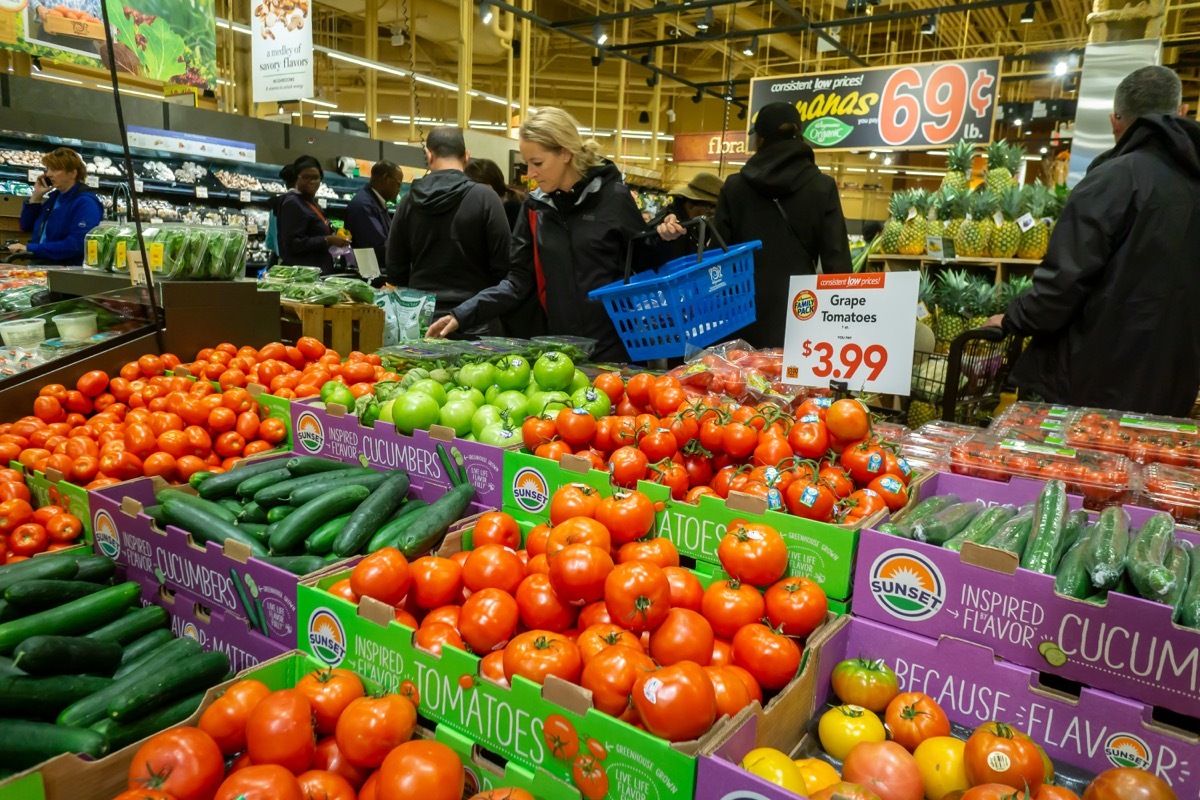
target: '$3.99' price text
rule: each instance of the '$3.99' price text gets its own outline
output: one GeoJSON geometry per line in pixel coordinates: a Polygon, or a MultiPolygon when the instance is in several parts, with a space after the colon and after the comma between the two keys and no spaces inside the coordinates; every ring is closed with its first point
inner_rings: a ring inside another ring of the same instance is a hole
{"type": "Polygon", "coordinates": [[[802,355],[806,358],[815,354],[819,362],[811,368],[814,377],[853,380],[861,366],[869,371],[864,380],[875,381],[887,365],[888,355],[886,347],[878,344],[869,345],[865,348],[852,342],[844,345],[838,350],[828,342],[813,342],[807,339],[802,346],[802,355]]]}

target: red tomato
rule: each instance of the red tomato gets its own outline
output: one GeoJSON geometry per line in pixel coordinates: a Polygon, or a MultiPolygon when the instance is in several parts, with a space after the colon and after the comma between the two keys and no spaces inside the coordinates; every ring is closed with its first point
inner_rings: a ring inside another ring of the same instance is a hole
{"type": "Polygon", "coordinates": [[[520,611],[516,600],[505,591],[494,588],[485,588],[469,596],[460,609],[459,629],[463,641],[477,654],[484,654],[505,647],[516,632],[520,619],[520,611]]]}
{"type": "Polygon", "coordinates": [[[650,633],[649,652],[659,664],[668,665],[684,661],[690,661],[702,666],[709,664],[714,648],[714,636],[712,626],[705,617],[696,612],[681,608],[670,610],[661,624],[650,633]]]}
{"type": "Polygon", "coordinates": [[[805,638],[824,622],[828,609],[828,600],[820,586],[808,578],[796,577],[785,579],[770,587],[764,595],[766,615],[772,626],[779,627],[785,635],[805,638]]]}
{"type": "Polygon", "coordinates": [[[8,534],[8,548],[13,555],[29,557],[46,550],[49,543],[46,530],[43,526],[33,523],[29,523],[18,526],[8,534]]]}
{"type": "Polygon", "coordinates": [[[715,582],[705,590],[701,602],[701,613],[711,623],[714,633],[721,638],[729,640],[743,627],[761,620],[765,613],[765,603],[762,595],[752,587],[735,580],[715,582]]]}
{"type": "Polygon", "coordinates": [[[455,602],[460,595],[462,587],[462,568],[455,560],[434,556],[426,556],[413,561],[410,565],[411,584],[409,597],[420,608],[431,610],[455,602]]]}
{"type": "Polygon", "coordinates": [[[321,798],[321,800],[356,800],[357,796],[355,789],[343,776],[332,772],[317,770],[311,770],[298,776],[297,780],[304,795],[310,798],[321,798]]]}
{"type": "Polygon", "coordinates": [[[338,719],[350,704],[365,694],[361,680],[350,670],[329,668],[310,672],[298,681],[295,688],[307,698],[312,709],[317,734],[326,735],[334,732],[338,719]]]}
{"type": "Polygon", "coordinates": [[[858,784],[878,795],[881,800],[924,800],[924,785],[916,759],[898,743],[885,741],[881,742],[860,742],[851,749],[843,764],[842,779],[848,782],[858,784]]]}
{"type": "Polygon", "coordinates": [[[207,733],[195,727],[179,727],[154,735],[143,744],[134,756],[128,772],[128,789],[159,789],[179,800],[210,800],[221,784],[224,773],[224,764],[221,750],[207,733]]]}
{"type": "Polygon", "coordinates": [[[520,549],[521,539],[521,532],[514,518],[505,512],[493,512],[483,513],[476,522],[472,534],[472,547],[477,548],[486,544],[496,544],[515,550],[520,549]]]}
{"type": "Polygon", "coordinates": [[[951,731],[949,721],[945,713],[932,698],[920,692],[910,692],[897,695],[888,705],[885,716],[886,725],[891,732],[891,739],[912,753],[923,740],[937,736],[949,736],[951,731]]]}
{"type": "Polygon", "coordinates": [[[1045,778],[1045,769],[1041,752],[1033,741],[1005,723],[989,722],[975,730],[968,739],[964,752],[964,760],[967,778],[974,784],[987,783],[1000,783],[1016,789],[1029,789],[1036,792],[1041,786],[1045,778]]]}
{"type": "Polygon", "coordinates": [[[314,769],[322,770],[335,773],[346,779],[355,790],[359,789],[364,783],[367,777],[368,771],[351,764],[337,746],[336,736],[330,736],[318,741],[316,748],[313,763],[314,769]]]}
{"type": "Polygon", "coordinates": [[[583,665],[579,650],[575,643],[552,631],[540,630],[531,630],[516,636],[504,649],[503,663],[505,676],[510,683],[518,675],[538,684],[543,684],[547,676],[553,675],[565,681],[577,684],[583,665]]]}
{"type": "Polygon", "coordinates": [[[604,599],[610,615],[618,624],[637,633],[655,629],[665,619],[670,608],[671,585],[667,576],[662,569],[648,562],[634,561],[618,565],[607,576],[604,587],[604,599]]]}
{"type": "Polygon", "coordinates": [[[794,678],[799,668],[801,651],[795,641],[762,624],[750,624],[742,627],[733,637],[734,662],[751,674],[764,689],[781,689],[794,678]]]}
{"type": "Polygon", "coordinates": [[[516,552],[505,546],[494,544],[485,544],[471,551],[468,556],[463,567],[462,578],[464,586],[474,593],[488,588],[497,589],[507,594],[514,594],[525,576],[525,566],[516,552]]]}
{"type": "Polygon", "coordinates": [[[371,597],[393,607],[403,601],[409,590],[411,579],[408,561],[400,551],[393,547],[386,547],[367,556],[355,566],[351,574],[350,581],[351,588],[358,597],[371,597]]]}
{"type": "Polygon", "coordinates": [[[1176,800],[1176,794],[1163,780],[1154,775],[1143,770],[1131,768],[1117,768],[1105,771],[1096,777],[1088,786],[1083,795],[1083,800],[1176,800]]]}
{"type": "Polygon", "coordinates": [[[681,567],[671,566],[662,569],[670,585],[670,607],[675,608],[683,608],[694,611],[700,612],[703,593],[703,587],[698,578],[690,571],[681,567]]]}
{"type": "Polygon", "coordinates": [[[604,597],[605,580],[615,566],[609,553],[595,546],[580,543],[569,545],[558,551],[550,560],[550,580],[556,594],[565,602],[578,605],[594,602],[604,597]]]}
{"type": "Polygon", "coordinates": [[[644,672],[635,681],[632,692],[633,704],[647,730],[656,735],[673,742],[689,741],[697,738],[709,730],[716,718],[716,697],[712,682],[701,666],[691,662],[684,661],[652,672],[644,672]]]}
{"type": "Polygon", "coordinates": [[[416,727],[416,709],[409,699],[398,694],[390,694],[380,697],[360,697],[351,702],[336,721],[336,739],[339,750],[351,764],[364,769],[374,769],[379,767],[392,749],[410,740],[416,727]]]}
{"type": "Polygon", "coordinates": [[[424,740],[414,740],[398,746],[388,754],[379,771],[376,795],[379,800],[461,800],[465,783],[465,772],[461,762],[453,750],[442,743],[424,740]]]}
{"type": "Polygon", "coordinates": [[[310,768],[315,748],[315,743],[312,706],[303,692],[293,689],[275,691],[261,700],[251,711],[247,719],[246,730],[247,749],[254,764],[274,764],[284,767],[296,775],[310,768]]]}
{"type": "Polygon", "coordinates": [[[656,669],[653,659],[638,649],[622,645],[608,646],[595,654],[584,664],[580,680],[581,687],[591,691],[595,708],[610,715],[619,717],[628,712],[631,706],[631,694],[634,683],[642,673],[656,669]]]}
{"type": "Polygon", "coordinates": [[[737,579],[755,586],[767,586],[779,580],[786,570],[788,562],[788,549],[780,534],[769,526],[735,519],[730,524],[718,547],[718,557],[724,570],[737,579]]]}
{"type": "Polygon", "coordinates": [[[515,597],[519,610],[521,622],[529,629],[544,629],[561,633],[574,625],[578,614],[576,607],[566,604],[555,594],[548,575],[535,573],[527,576],[518,587],[515,597]]]}
{"type": "Polygon", "coordinates": [[[231,773],[220,786],[213,800],[309,800],[308,795],[304,793],[294,775],[285,768],[275,765],[256,765],[243,768],[231,773]]]}
{"type": "Polygon", "coordinates": [[[250,713],[257,703],[270,694],[269,688],[258,680],[240,680],[231,686],[205,710],[197,724],[199,729],[209,734],[225,755],[233,755],[246,749],[245,727],[250,713]]]}

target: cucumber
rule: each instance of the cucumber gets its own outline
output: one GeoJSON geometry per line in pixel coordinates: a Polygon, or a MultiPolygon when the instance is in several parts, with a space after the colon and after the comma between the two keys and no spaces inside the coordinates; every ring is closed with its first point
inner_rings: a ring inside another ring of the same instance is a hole
{"type": "Polygon", "coordinates": [[[333,545],[333,552],[339,556],[346,557],[359,554],[368,543],[372,536],[401,507],[409,488],[409,477],[404,471],[392,474],[363,502],[353,512],[350,519],[337,535],[333,545]]]}
{"type": "Polygon", "coordinates": [[[125,645],[145,637],[156,630],[160,630],[167,624],[168,618],[167,612],[159,606],[147,606],[130,611],[107,625],[90,632],[86,636],[125,645]]]}
{"type": "Polygon", "coordinates": [[[141,677],[136,683],[117,693],[110,701],[108,708],[109,716],[122,722],[138,718],[169,703],[213,686],[222,680],[231,667],[227,654],[218,651],[206,652],[167,668],[160,669],[141,677]]]}
{"type": "MultiPolygon", "coordinates": [[[[236,512],[231,511],[218,503],[206,500],[182,491],[173,489],[167,489],[157,493],[156,497],[159,503],[166,505],[168,501],[174,501],[175,505],[185,504],[232,524],[236,521],[238,516],[236,512]]],[[[174,522],[169,510],[166,510],[168,521],[174,522]]]]}
{"type": "Polygon", "coordinates": [[[324,523],[305,540],[305,552],[313,555],[324,556],[332,553],[333,543],[342,528],[350,518],[351,514],[345,514],[324,523]]]}
{"type": "Polygon", "coordinates": [[[1077,509],[1069,513],[1054,561],[1055,565],[1059,563],[1066,551],[1078,541],[1088,527],[1090,520],[1087,511],[1083,509],[1077,509]]]}
{"type": "Polygon", "coordinates": [[[111,580],[115,574],[116,568],[115,562],[105,556],[95,555],[79,559],[77,563],[77,572],[72,578],[76,581],[83,581],[95,583],[105,583],[111,580]]]}
{"type": "Polygon", "coordinates": [[[1062,480],[1051,480],[1046,483],[1035,504],[1031,535],[1021,555],[1021,568],[1045,574],[1051,574],[1055,567],[1055,553],[1059,550],[1064,532],[1068,513],[1066,485],[1062,480]]]}
{"type": "Polygon", "coordinates": [[[913,539],[940,546],[962,531],[978,516],[986,509],[986,504],[982,501],[978,500],[949,506],[921,518],[912,528],[913,539]]]}
{"type": "Polygon", "coordinates": [[[10,587],[4,592],[4,599],[15,607],[19,612],[27,614],[40,609],[48,609],[60,606],[68,602],[89,596],[105,589],[103,585],[84,581],[64,580],[29,580],[10,587]]]}
{"type": "Polygon", "coordinates": [[[150,505],[143,507],[143,513],[150,517],[159,527],[165,526],[167,522],[164,510],[161,504],[150,505]]]}
{"type": "Polygon", "coordinates": [[[1179,624],[1190,629],[1200,629],[1200,548],[1194,547],[1188,550],[1189,566],[1189,578],[1186,589],[1177,606],[1179,624]]]}
{"type": "Polygon", "coordinates": [[[4,599],[0,595],[0,623],[20,618],[24,613],[15,606],[4,599]]]}
{"type": "Polygon", "coordinates": [[[293,457],[286,462],[286,466],[292,474],[298,477],[316,474],[323,472],[337,471],[346,469],[351,465],[318,457],[293,457]]]}
{"type": "Polygon", "coordinates": [[[201,485],[219,473],[208,471],[201,471],[192,474],[188,480],[188,484],[194,489],[198,490],[201,485]]]}
{"type": "Polygon", "coordinates": [[[223,497],[230,497],[234,495],[243,482],[255,476],[280,470],[282,465],[276,460],[264,460],[249,463],[243,462],[233,469],[206,479],[197,491],[200,497],[211,500],[223,497]]]}
{"type": "Polygon", "coordinates": [[[1129,517],[1123,508],[1114,506],[1104,509],[1099,515],[1095,528],[1087,540],[1088,545],[1083,554],[1084,562],[1094,587],[1098,589],[1112,589],[1116,587],[1124,571],[1124,564],[1129,542],[1129,517]]]}
{"type": "Polygon", "coordinates": [[[290,505],[283,505],[270,508],[267,514],[267,519],[269,525],[281,521],[297,509],[290,505]]]}
{"type": "Polygon", "coordinates": [[[207,691],[191,695],[151,713],[135,721],[127,722],[119,722],[111,718],[106,718],[92,725],[90,729],[105,735],[109,740],[111,749],[115,752],[129,745],[186,721],[199,707],[207,691]]]}
{"type": "Polygon", "coordinates": [[[124,666],[139,659],[171,641],[174,637],[171,631],[166,628],[159,628],[143,636],[129,644],[124,650],[121,657],[120,666],[124,666]]]}
{"type": "Polygon", "coordinates": [[[1165,562],[1166,567],[1171,571],[1173,577],[1171,588],[1162,598],[1162,602],[1174,608],[1173,619],[1178,620],[1182,611],[1182,601],[1188,585],[1190,568],[1190,560],[1188,552],[1182,545],[1175,544],[1167,554],[1165,562]]]}
{"type": "Polygon", "coordinates": [[[948,508],[961,502],[957,496],[952,494],[931,497],[921,501],[901,520],[911,528],[918,521],[948,508]]]}
{"type": "Polygon", "coordinates": [[[269,537],[270,526],[262,523],[256,523],[238,522],[236,527],[262,544],[266,547],[269,537]]]}
{"type": "Polygon", "coordinates": [[[64,753],[85,754],[100,759],[110,751],[107,738],[96,731],[67,727],[60,725],[7,718],[0,727],[0,766],[18,771],[34,766],[64,753]]]}
{"type": "Polygon", "coordinates": [[[1002,525],[984,544],[990,547],[1008,551],[1020,557],[1031,535],[1033,524],[1033,513],[1027,515],[1019,514],[1002,525]]]}
{"type": "Polygon", "coordinates": [[[244,505],[238,519],[239,523],[261,524],[266,525],[268,521],[267,509],[252,501],[244,505]]]}
{"type": "Polygon", "coordinates": [[[38,676],[13,675],[0,677],[0,717],[12,717],[32,719],[54,719],[63,709],[80,700],[110,686],[113,682],[112,678],[81,675],[71,675],[50,677],[38,676]]]}
{"type": "Polygon", "coordinates": [[[250,499],[260,490],[275,484],[286,481],[293,477],[289,470],[276,466],[274,469],[247,476],[238,484],[236,491],[238,497],[250,499]]]}
{"type": "Polygon", "coordinates": [[[76,552],[68,553],[39,556],[23,561],[0,566],[0,594],[18,582],[37,579],[72,579],[77,571],[77,562],[82,556],[76,552]]]}
{"type": "Polygon", "coordinates": [[[142,668],[145,664],[153,659],[159,652],[176,640],[173,634],[170,639],[164,639],[157,637],[159,644],[145,649],[140,653],[128,659],[123,659],[122,663],[114,673],[113,678],[120,679],[142,668]]]}
{"type": "Polygon", "coordinates": [[[126,582],[69,602],[59,607],[38,612],[0,625],[0,656],[12,653],[16,646],[30,636],[39,634],[52,635],[56,634],[69,635],[82,634],[109,623],[118,618],[140,599],[141,587],[135,582],[126,582]]]}
{"type": "Polygon", "coordinates": [[[0,656],[0,676],[20,675],[24,675],[24,672],[15,666],[11,658],[0,656]]]}
{"type": "Polygon", "coordinates": [[[30,675],[50,676],[57,675],[84,675],[111,676],[121,662],[123,652],[121,646],[113,642],[83,637],[37,635],[29,637],[14,649],[14,664],[30,675]]]}
{"type": "Polygon", "coordinates": [[[1015,516],[1017,512],[1016,507],[1009,505],[989,507],[980,514],[965,528],[959,533],[943,544],[944,548],[961,553],[962,546],[967,542],[982,544],[992,537],[999,529],[1003,525],[1015,516]]]}
{"type": "Polygon", "coordinates": [[[226,520],[212,515],[202,509],[191,504],[179,503],[172,499],[166,501],[165,505],[168,517],[177,525],[192,534],[193,538],[202,546],[205,542],[212,541],[222,544],[231,539],[245,544],[250,550],[252,555],[259,556],[267,554],[267,549],[255,538],[226,520]]]}
{"type": "Polygon", "coordinates": [[[434,548],[452,524],[463,516],[476,492],[475,488],[467,481],[445,494],[429,506],[414,514],[407,516],[396,522],[412,519],[411,524],[404,528],[391,546],[397,547],[406,557],[411,558],[427,553],[434,548]]]}
{"type": "Polygon", "coordinates": [[[256,491],[254,501],[264,507],[268,507],[288,503],[291,493],[299,488],[315,485],[327,485],[335,476],[339,478],[377,474],[373,469],[362,467],[351,467],[347,464],[344,469],[333,472],[326,472],[280,481],[256,491]]]}
{"type": "Polygon", "coordinates": [[[222,507],[228,510],[235,515],[235,520],[240,514],[243,508],[244,504],[233,498],[226,497],[216,500],[215,502],[222,507]]]}
{"type": "Polygon", "coordinates": [[[1077,542],[1065,553],[1058,566],[1055,581],[1055,591],[1059,594],[1081,600],[1088,598],[1094,592],[1090,577],[1083,561],[1083,554],[1094,531],[1094,527],[1086,530],[1077,542]]]}
{"type": "Polygon", "coordinates": [[[198,642],[189,638],[173,639],[173,640],[142,660],[137,671],[127,672],[122,666],[111,685],[77,701],[64,709],[57,717],[58,724],[76,727],[87,727],[108,716],[108,704],[122,692],[131,689],[152,675],[170,671],[178,666],[200,656],[203,652],[198,642]]]}
{"type": "Polygon", "coordinates": [[[889,523],[878,524],[875,528],[878,532],[903,538],[911,538],[911,531],[903,525],[889,523]]]}
{"type": "MultiPolygon", "coordinates": [[[[305,538],[312,533],[322,524],[336,517],[354,510],[371,495],[371,490],[362,486],[346,486],[330,491],[302,506],[294,513],[277,524],[270,537],[270,547],[273,554],[288,555],[300,548],[305,538]]],[[[339,541],[346,532],[344,527],[339,536],[339,541]]],[[[334,551],[338,552],[336,539],[334,551]]]]}
{"type": "Polygon", "coordinates": [[[273,556],[263,557],[262,561],[285,570],[298,576],[303,576],[326,567],[327,563],[323,557],[316,555],[309,554],[305,555],[283,556],[273,556]]]}
{"type": "Polygon", "coordinates": [[[1174,587],[1175,574],[1165,566],[1166,557],[1175,543],[1175,521],[1168,513],[1156,513],[1146,520],[1137,534],[1130,542],[1126,555],[1126,570],[1137,593],[1146,599],[1161,601],[1174,587]]]}
{"type": "MultiPolygon", "coordinates": [[[[399,474],[406,474],[401,471],[397,470],[388,472],[379,472],[369,475],[359,475],[339,478],[335,475],[329,476],[329,481],[299,488],[292,492],[288,500],[290,506],[300,506],[318,497],[326,491],[350,485],[358,485],[365,486],[373,491],[382,486],[384,482],[394,475],[399,474]]],[[[407,485],[401,495],[402,499],[407,492],[407,485]]]]}

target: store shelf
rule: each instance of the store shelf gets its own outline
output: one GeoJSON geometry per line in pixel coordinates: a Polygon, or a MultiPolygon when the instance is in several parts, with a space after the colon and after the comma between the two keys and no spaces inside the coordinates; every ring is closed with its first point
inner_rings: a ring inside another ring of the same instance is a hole
{"type": "Polygon", "coordinates": [[[1015,271],[1026,275],[1042,263],[1039,259],[961,258],[945,260],[923,255],[875,254],[868,257],[868,263],[877,269],[887,272],[922,270],[926,268],[951,267],[960,267],[995,270],[997,284],[1003,283],[1015,271]]]}

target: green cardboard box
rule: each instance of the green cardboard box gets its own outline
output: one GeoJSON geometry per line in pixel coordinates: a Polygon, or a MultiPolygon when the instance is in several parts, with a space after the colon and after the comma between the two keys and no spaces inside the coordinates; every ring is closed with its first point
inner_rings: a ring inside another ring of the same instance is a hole
{"type": "Polygon", "coordinates": [[[61,505],[65,511],[78,517],[82,524],[83,533],[78,542],[89,544],[93,542],[91,515],[87,491],[82,487],[71,483],[57,470],[48,470],[44,473],[26,468],[14,460],[8,466],[24,473],[26,484],[31,494],[32,505],[37,508],[49,505],[61,505]]]}

